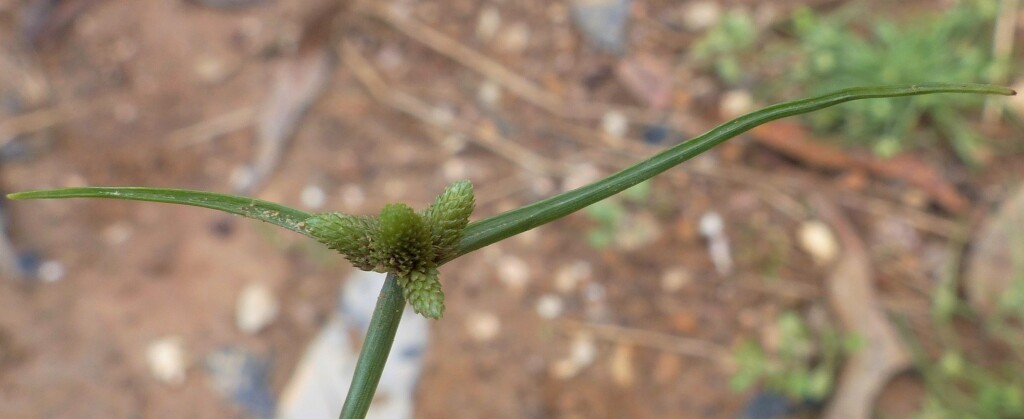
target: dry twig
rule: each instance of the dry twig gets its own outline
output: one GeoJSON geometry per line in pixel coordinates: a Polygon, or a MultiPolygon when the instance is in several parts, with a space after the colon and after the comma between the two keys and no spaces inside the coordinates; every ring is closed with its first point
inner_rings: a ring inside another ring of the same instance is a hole
{"type": "Polygon", "coordinates": [[[557,323],[566,328],[587,332],[601,339],[655,349],[662,351],[709,360],[723,367],[730,368],[732,364],[731,351],[728,347],[698,339],[676,336],[653,331],[612,325],[589,323],[573,320],[562,320],[557,323]]]}
{"type": "Polygon", "coordinates": [[[341,43],[341,54],[344,61],[355,76],[366,88],[375,99],[429,125],[442,129],[462,133],[471,141],[521,166],[529,171],[546,175],[559,174],[561,170],[560,165],[504,138],[493,129],[488,129],[480,125],[472,125],[460,120],[437,115],[429,104],[414,96],[390,87],[366,59],[361,55],[356,47],[346,42],[341,43]]]}

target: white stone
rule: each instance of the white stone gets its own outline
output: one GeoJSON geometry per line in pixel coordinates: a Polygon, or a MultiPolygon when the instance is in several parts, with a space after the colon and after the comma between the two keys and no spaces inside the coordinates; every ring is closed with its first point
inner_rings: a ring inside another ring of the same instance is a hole
{"type": "Polygon", "coordinates": [[[707,239],[709,255],[718,273],[722,275],[727,275],[731,273],[733,268],[733,261],[728,240],[724,232],[724,221],[718,213],[710,211],[700,217],[698,230],[707,239]]]}
{"type": "Polygon", "coordinates": [[[502,94],[501,87],[495,82],[491,80],[487,80],[480,85],[477,92],[477,100],[482,104],[488,107],[494,107],[500,101],[502,94]]]}
{"type": "Polygon", "coordinates": [[[580,283],[589,279],[592,273],[592,268],[589,262],[583,260],[579,260],[572,263],[565,265],[558,269],[555,278],[555,287],[559,292],[566,293],[572,292],[580,283]]]}
{"type": "Polygon", "coordinates": [[[50,283],[59,281],[63,279],[66,273],[64,266],[60,261],[48,260],[41,264],[38,269],[38,278],[43,282],[50,283]]]}
{"type": "Polygon", "coordinates": [[[676,292],[683,289],[692,283],[693,279],[692,273],[687,269],[680,267],[675,267],[664,272],[661,279],[661,286],[663,291],[670,292],[676,292]]]}
{"type": "Polygon", "coordinates": [[[109,245],[114,246],[122,244],[128,240],[133,234],[133,229],[131,225],[125,222],[116,222],[105,227],[102,232],[103,238],[109,245]]]}
{"type": "Polygon", "coordinates": [[[553,363],[549,370],[550,374],[559,379],[568,379],[577,375],[584,369],[592,364],[595,360],[597,356],[597,349],[593,339],[589,334],[581,333],[575,337],[570,347],[570,352],[568,356],[558,360],[553,363]]]}
{"type": "Polygon", "coordinates": [[[240,331],[247,334],[257,334],[277,318],[279,311],[279,306],[276,298],[272,291],[266,284],[255,282],[247,285],[240,294],[236,305],[236,324],[240,331]]]}
{"type": "Polygon", "coordinates": [[[319,209],[323,207],[326,201],[326,194],[322,188],[314,184],[311,184],[304,187],[300,194],[300,201],[305,208],[314,209],[319,209]]]}
{"type": "Polygon", "coordinates": [[[210,55],[206,55],[199,58],[194,65],[194,72],[201,82],[209,84],[213,84],[218,83],[226,79],[230,72],[230,69],[226,61],[216,56],[210,55]]]}
{"type": "Polygon", "coordinates": [[[692,31],[698,31],[710,29],[718,23],[722,14],[721,6],[715,1],[705,0],[688,3],[683,12],[683,23],[686,28],[692,31]]]}
{"type": "Polygon", "coordinates": [[[488,312],[478,312],[470,315],[466,321],[466,328],[470,337],[479,342],[487,342],[492,340],[499,335],[501,328],[501,321],[495,314],[488,312]]]}
{"type": "Polygon", "coordinates": [[[184,383],[186,375],[186,360],[184,345],[182,339],[176,336],[168,336],[160,339],[149,344],[146,350],[146,359],[150,370],[154,377],[160,381],[173,386],[178,386],[184,383]]]}
{"type": "Polygon", "coordinates": [[[570,352],[570,358],[577,366],[584,367],[591,365],[597,358],[597,347],[593,338],[590,334],[581,333],[573,340],[570,352]]]}
{"type": "Polygon", "coordinates": [[[616,111],[608,111],[603,116],[601,122],[602,130],[609,135],[616,138],[623,138],[627,134],[629,127],[629,120],[623,113],[616,111]]]}
{"type": "Polygon", "coordinates": [[[619,345],[612,356],[609,365],[612,377],[614,382],[621,387],[626,388],[634,384],[636,375],[633,358],[634,351],[632,347],[628,345],[619,345]]]}
{"type": "Polygon", "coordinates": [[[711,211],[702,215],[699,221],[699,230],[702,235],[709,238],[715,236],[721,235],[724,227],[724,221],[718,213],[711,211]]]}
{"type": "Polygon", "coordinates": [[[497,43],[498,49],[506,53],[517,54],[525,50],[529,44],[530,38],[530,31],[529,27],[526,23],[520,22],[511,25],[499,33],[497,43]]]}
{"type": "Polygon", "coordinates": [[[752,111],[754,107],[754,101],[749,91],[741,89],[726,91],[722,97],[719,108],[719,116],[725,119],[731,119],[752,111]]]}
{"type": "Polygon", "coordinates": [[[501,25],[501,16],[499,10],[492,6],[487,6],[481,11],[477,21],[476,34],[478,39],[485,42],[491,40],[497,33],[501,25]]]}
{"type": "Polygon", "coordinates": [[[829,227],[824,223],[819,220],[805,222],[799,227],[798,236],[798,241],[802,250],[808,253],[815,261],[818,265],[825,265],[835,260],[839,253],[839,245],[835,236],[829,227]]]}
{"type": "Polygon", "coordinates": [[[528,265],[521,259],[515,256],[509,255],[503,255],[498,262],[498,278],[507,289],[514,292],[521,292],[530,280],[530,270],[528,265]]]}
{"type": "Polygon", "coordinates": [[[255,174],[252,168],[246,165],[236,166],[231,172],[229,176],[229,182],[233,189],[238,190],[249,186],[255,179],[255,174]]]}
{"type": "Polygon", "coordinates": [[[564,307],[563,301],[559,296],[552,294],[544,294],[537,300],[536,311],[541,318],[549,320],[557,318],[563,313],[564,307]]]}

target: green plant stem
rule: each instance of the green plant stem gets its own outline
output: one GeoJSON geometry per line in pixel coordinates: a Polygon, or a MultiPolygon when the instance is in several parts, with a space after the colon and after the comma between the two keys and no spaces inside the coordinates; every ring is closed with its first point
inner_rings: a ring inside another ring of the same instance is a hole
{"type": "Polygon", "coordinates": [[[365,417],[372,402],[395,337],[406,303],[395,275],[389,273],[384,283],[367,331],[343,408],[339,416],[340,419],[361,419],[365,417]]]}
{"type": "Polygon", "coordinates": [[[908,96],[939,93],[966,93],[1012,95],[1016,93],[1011,89],[994,85],[936,83],[897,86],[860,87],[845,89],[815,97],[776,104],[747,114],[718,126],[699,136],[661,152],[648,159],[594,183],[559,195],[470,224],[466,229],[458,251],[454,258],[555,220],[618,193],[673,167],[759,125],[782,118],[810,112],[854,100],[874,98],[908,96]]]}

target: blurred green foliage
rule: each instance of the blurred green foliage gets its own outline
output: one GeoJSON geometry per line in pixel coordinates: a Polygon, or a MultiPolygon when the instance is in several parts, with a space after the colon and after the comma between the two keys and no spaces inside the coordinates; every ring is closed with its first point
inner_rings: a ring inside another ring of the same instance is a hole
{"type": "Polygon", "coordinates": [[[729,381],[734,391],[744,391],[759,384],[765,388],[779,393],[795,401],[819,402],[825,400],[833,389],[841,355],[860,349],[860,339],[844,338],[835,330],[825,330],[815,335],[796,312],[786,311],[776,319],[779,346],[773,353],[756,344],[744,341],[732,356],[738,368],[729,381]]]}
{"type": "Polygon", "coordinates": [[[954,350],[947,350],[937,362],[920,361],[918,367],[925,377],[927,392],[922,408],[915,417],[924,419],[985,418],[1017,418],[1024,417],[1024,372],[1019,364],[1009,364],[1002,368],[992,368],[970,362],[960,353],[954,350]]]}
{"type": "Polygon", "coordinates": [[[729,84],[738,84],[746,75],[741,62],[741,55],[751,49],[755,44],[758,35],[752,18],[749,13],[739,10],[731,10],[724,15],[717,25],[710,29],[708,33],[694,44],[691,52],[698,61],[708,63],[712,65],[717,76],[729,84]]]}
{"type": "Polygon", "coordinates": [[[598,202],[585,208],[584,213],[594,222],[594,226],[587,231],[586,238],[588,243],[592,248],[599,249],[609,248],[616,244],[616,238],[627,233],[622,230],[630,227],[627,222],[630,215],[630,211],[625,204],[644,205],[651,195],[651,182],[647,180],[623,191],[620,195],[598,202]]]}
{"type": "MultiPolygon", "coordinates": [[[[722,81],[731,86],[757,84],[759,95],[773,101],[795,94],[814,94],[860,84],[890,84],[928,82],[986,82],[1007,74],[1008,63],[995,61],[991,54],[992,30],[998,9],[998,0],[963,0],[941,12],[903,17],[898,20],[864,18],[876,15],[856,3],[823,16],[805,7],[797,10],[788,24],[779,29],[785,36],[758,32],[749,13],[731,10],[694,46],[692,53],[697,62],[709,66],[722,81]],[[801,86],[802,92],[791,92],[786,86],[801,86]],[[749,74],[752,67],[771,74],[749,74]],[[764,82],[750,83],[756,77],[764,77],[764,82]]],[[[805,120],[820,134],[838,137],[847,144],[865,145],[882,157],[920,147],[947,143],[965,163],[975,165],[983,161],[984,143],[970,122],[985,98],[967,96],[952,98],[922,97],[890,99],[848,104],[806,116],[805,120]]]]}
{"type": "MultiPolygon", "coordinates": [[[[804,86],[809,94],[862,83],[891,84],[925,81],[989,81],[1002,67],[991,58],[992,27],[997,11],[996,0],[961,1],[941,14],[915,16],[904,21],[878,20],[866,28],[855,26],[853,17],[862,14],[853,9],[828,16],[820,16],[805,7],[793,15],[793,28],[798,46],[789,82],[804,86]]],[[[979,163],[979,139],[966,116],[968,112],[979,109],[984,99],[973,97],[960,97],[945,101],[932,98],[911,98],[879,101],[868,104],[854,104],[815,114],[806,118],[818,132],[839,134],[845,139],[868,145],[879,155],[890,156],[905,150],[931,143],[936,139],[947,140],[960,157],[967,163],[979,163]],[[930,122],[923,131],[916,131],[922,121],[930,122]]]]}

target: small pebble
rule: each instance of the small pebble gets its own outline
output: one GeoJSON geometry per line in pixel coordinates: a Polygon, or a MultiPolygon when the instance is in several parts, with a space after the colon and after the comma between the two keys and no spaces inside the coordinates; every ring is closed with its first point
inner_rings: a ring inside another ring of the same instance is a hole
{"type": "Polygon", "coordinates": [[[664,272],[661,279],[661,289],[670,293],[679,291],[690,285],[693,281],[693,275],[688,269],[680,267],[674,267],[664,272]]]}
{"type": "Polygon", "coordinates": [[[616,138],[623,138],[627,134],[629,126],[629,121],[625,115],[617,111],[609,111],[604,114],[601,121],[602,129],[606,134],[616,138]]]}
{"type": "Polygon", "coordinates": [[[576,27],[591,46],[603,52],[620,53],[625,51],[628,37],[626,31],[629,22],[632,0],[574,0],[570,2],[571,8],[571,15],[576,27]]]}
{"type": "Polygon", "coordinates": [[[724,223],[721,217],[718,213],[711,211],[713,212],[707,212],[703,214],[699,221],[699,230],[702,235],[706,237],[713,237],[722,234],[724,223]]]}
{"type": "Polygon", "coordinates": [[[819,220],[805,222],[799,227],[798,236],[798,241],[802,250],[808,253],[818,265],[825,265],[830,263],[835,260],[839,253],[839,245],[837,240],[831,230],[826,224],[819,220]]]}
{"type": "Polygon", "coordinates": [[[230,72],[229,67],[224,60],[214,56],[202,56],[194,65],[194,72],[200,81],[207,84],[215,84],[225,80],[230,72]]]}
{"type": "Polygon", "coordinates": [[[39,280],[46,283],[50,283],[59,281],[63,279],[66,273],[66,271],[62,263],[52,260],[43,262],[39,267],[38,274],[39,280]]]}
{"type": "Polygon", "coordinates": [[[381,48],[375,56],[375,60],[382,70],[392,74],[398,74],[404,69],[408,68],[401,50],[393,45],[388,45],[381,48]]]}
{"type": "Polygon", "coordinates": [[[779,419],[787,417],[793,413],[792,402],[784,396],[773,392],[768,392],[762,391],[755,394],[751,399],[747,401],[740,416],[741,419],[779,419]]]}
{"type": "Polygon", "coordinates": [[[597,359],[597,347],[593,338],[590,334],[580,333],[574,340],[571,347],[570,358],[575,364],[581,367],[585,367],[590,365],[597,359]]]}
{"type": "Polygon", "coordinates": [[[477,22],[476,35],[479,40],[485,42],[490,41],[497,33],[501,24],[501,16],[499,10],[492,6],[487,6],[481,11],[477,22]]]}
{"type": "Polygon", "coordinates": [[[487,80],[479,86],[477,93],[477,99],[481,104],[492,108],[496,106],[500,100],[502,95],[501,87],[493,81],[487,80]]]}
{"type": "Polygon", "coordinates": [[[303,188],[300,194],[300,201],[305,208],[314,209],[319,209],[323,207],[326,201],[326,194],[322,188],[311,183],[303,188]]]}
{"type": "Polygon", "coordinates": [[[160,381],[173,386],[178,386],[184,383],[186,374],[186,370],[185,351],[183,342],[181,338],[176,336],[169,336],[150,343],[146,350],[146,357],[151,373],[160,381]]]}
{"type": "Polygon", "coordinates": [[[266,284],[260,283],[249,283],[242,291],[237,301],[236,308],[236,325],[241,332],[252,335],[258,333],[275,320],[279,311],[278,303],[274,294],[266,284]]]}
{"type": "Polygon", "coordinates": [[[569,355],[565,358],[560,359],[554,362],[549,370],[550,374],[556,378],[565,380],[574,377],[585,368],[592,364],[596,358],[597,354],[596,346],[592,338],[586,334],[579,334],[571,343],[569,355]]]}
{"type": "Polygon", "coordinates": [[[237,190],[247,188],[254,180],[255,174],[251,167],[245,165],[237,166],[230,172],[228,180],[233,189],[237,190]]]}
{"type": "Polygon", "coordinates": [[[499,33],[497,41],[497,48],[501,51],[511,54],[519,54],[525,50],[529,43],[531,34],[528,25],[522,22],[513,24],[499,33]]]}
{"type": "Polygon", "coordinates": [[[589,262],[581,259],[570,264],[565,265],[558,269],[555,278],[555,289],[562,293],[568,293],[574,291],[578,284],[589,279],[592,273],[592,268],[589,262]]]}
{"type": "Polygon", "coordinates": [[[23,275],[30,276],[38,276],[39,268],[42,262],[42,255],[36,251],[29,250],[19,253],[17,259],[17,265],[19,270],[23,275]]]}
{"type": "Polygon", "coordinates": [[[630,387],[634,384],[636,375],[634,366],[633,357],[634,352],[632,347],[628,345],[618,345],[610,360],[610,368],[613,382],[619,386],[625,388],[630,387]]]}
{"type": "Polygon", "coordinates": [[[653,145],[661,145],[669,138],[671,131],[669,128],[663,125],[652,125],[647,127],[646,127],[643,133],[643,139],[646,144],[653,145]]]}
{"type": "Polygon", "coordinates": [[[565,380],[573,377],[578,374],[580,368],[569,359],[559,359],[552,364],[548,372],[554,377],[558,379],[565,380]]]}
{"type": "Polygon", "coordinates": [[[133,234],[133,228],[129,223],[123,222],[116,222],[103,229],[102,236],[107,243],[112,246],[116,246],[125,243],[133,234]]]}
{"type": "Polygon", "coordinates": [[[736,89],[724,93],[720,101],[719,112],[720,117],[724,119],[731,119],[752,111],[754,106],[753,98],[748,90],[736,89]]]}
{"type": "Polygon", "coordinates": [[[721,6],[715,1],[705,0],[688,3],[683,12],[683,23],[686,29],[693,31],[701,31],[709,29],[715,26],[721,18],[722,13],[721,6]]]}
{"type": "Polygon", "coordinates": [[[500,319],[492,313],[488,312],[479,312],[470,315],[466,322],[466,329],[471,338],[479,342],[487,342],[492,340],[497,337],[500,332],[501,326],[500,319]]]}
{"type": "Polygon", "coordinates": [[[724,221],[720,215],[714,211],[710,211],[701,216],[698,228],[700,232],[708,241],[708,249],[710,257],[718,273],[722,275],[727,275],[732,272],[733,262],[728,240],[724,232],[724,221]]]}
{"type": "Polygon", "coordinates": [[[509,255],[505,255],[500,258],[498,262],[498,275],[499,279],[505,286],[510,291],[518,293],[522,291],[530,280],[530,273],[529,266],[521,259],[515,256],[509,255]]]}
{"type": "Polygon", "coordinates": [[[564,305],[563,300],[556,295],[550,294],[544,294],[537,300],[536,311],[541,318],[549,320],[557,318],[563,313],[564,305]]]}

